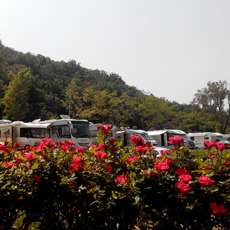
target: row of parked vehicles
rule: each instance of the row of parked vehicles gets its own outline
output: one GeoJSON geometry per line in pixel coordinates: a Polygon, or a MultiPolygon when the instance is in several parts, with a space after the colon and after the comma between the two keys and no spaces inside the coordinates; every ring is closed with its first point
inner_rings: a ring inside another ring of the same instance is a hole
{"type": "MultiPolygon", "coordinates": [[[[20,121],[0,120],[0,143],[7,144],[10,140],[12,143],[18,142],[22,148],[28,145],[35,146],[45,137],[50,137],[54,141],[62,142],[70,139],[74,141],[75,146],[86,148],[88,144],[97,144],[98,124],[94,124],[86,120],[71,119],[68,115],[61,115],[61,119],[46,120],[42,121],[39,119],[27,123],[20,121]]],[[[170,137],[177,136],[181,136],[183,139],[183,145],[184,145],[191,149],[205,149],[204,141],[211,140],[224,143],[228,149],[230,146],[230,140],[229,142],[230,135],[225,135],[218,133],[205,132],[195,133],[190,133],[186,134],[183,130],[170,129],[146,131],[127,128],[119,128],[114,125],[111,131],[110,138],[114,138],[122,141],[122,147],[129,146],[131,145],[130,136],[135,135],[140,136],[146,142],[150,142],[154,147],[171,149],[173,146],[168,143],[170,137]]]]}

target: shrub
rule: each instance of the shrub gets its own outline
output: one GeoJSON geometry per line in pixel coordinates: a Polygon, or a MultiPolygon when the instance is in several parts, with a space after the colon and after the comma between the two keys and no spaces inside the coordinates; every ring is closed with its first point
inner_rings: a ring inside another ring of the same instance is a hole
{"type": "Polygon", "coordinates": [[[98,145],[90,145],[87,150],[73,146],[71,141],[60,143],[52,143],[50,139],[46,138],[36,147],[24,150],[12,149],[6,146],[0,146],[0,159],[1,163],[0,174],[0,228],[5,229],[13,229],[16,220],[20,218],[21,224],[15,227],[19,229],[28,229],[35,224],[40,229],[174,229],[211,229],[215,226],[225,230],[230,228],[229,215],[230,183],[229,175],[230,155],[222,155],[222,151],[216,146],[210,147],[202,158],[196,158],[192,156],[187,148],[181,145],[181,140],[177,137],[169,141],[174,144],[174,149],[169,152],[164,152],[160,157],[156,156],[150,143],[145,143],[139,140],[138,137],[132,136],[133,146],[120,149],[121,142],[108,138],[112,126],[99,126],[99,132],[100,140],[98,145]]]}

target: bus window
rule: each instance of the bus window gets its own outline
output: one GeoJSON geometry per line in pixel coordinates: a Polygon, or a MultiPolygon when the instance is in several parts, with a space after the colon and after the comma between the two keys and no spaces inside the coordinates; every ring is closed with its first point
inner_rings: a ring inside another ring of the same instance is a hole
{"type": "Polygon", "coordinates": [[[21,128],[20,131],[20,137],[33,138],[42,138],[49,137],[48,130],[49,129],[43,128],[21,128]]]}
{"type": "Polygon", "coordinates": [[[56,134],[59,138],[71,138],[70,133],[70,129],[68,125],[55,125],[57,126],[53,126],[52,129],[52,134],[56,134]]]}

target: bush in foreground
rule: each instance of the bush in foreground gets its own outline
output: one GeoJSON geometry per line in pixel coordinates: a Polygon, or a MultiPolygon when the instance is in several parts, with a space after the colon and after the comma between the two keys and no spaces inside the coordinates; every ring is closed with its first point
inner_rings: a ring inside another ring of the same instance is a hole
{"type": "Polygon", "coordinates": [[[45,138],[38,146],[24,150],[19,150],[17,144],[14,149],[0,145],[0,159],[1,163],[0,174],[0,229],[13,229],[16,220],[20,220],[20,226],[16,226],[17,229],[31,229],[33,225],[40,229],[175,229],[210,229],[217,227],[224,229],[230,229],[229,209],[230,193],[229,174],[230,156],[222,155],[223,148],[216,143],[208,142],[209,146],[206,155],[201,158],[193,158],[186,147],[181,145],[183,139],[176,137],[170,138],[170,142],[174,145],[174,150],[162,152],[161,156],[157,157],[152,146],[137,136],[131,136],[133,146],[120,149],[121,142],[108,138],[112,126],[100,125],[98,135],[100,140],[98,145],[90,145],[86,151],[80,147],[73,147],[73,141],[68,141],[61,143],[52,143],[49,138],[45,138]]]}

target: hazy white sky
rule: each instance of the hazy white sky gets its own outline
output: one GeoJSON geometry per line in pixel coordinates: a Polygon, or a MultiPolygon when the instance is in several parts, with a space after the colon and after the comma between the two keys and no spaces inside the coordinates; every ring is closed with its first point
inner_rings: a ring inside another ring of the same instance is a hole
{"type": "Polygon", "coordinates": [[[108,74],[113,73],[119,74],[127,84],[152,94],[157,97],[164,97],[169,100],[188,104],[193,98],[197,90],[206,87],[208,81],[226,80],[230,84],[230,0],[224,0],[65,0],[19,0],[0,0],[0,39],[4,45],[19,51],[43,55],[57,61],[75,59],[83,68],[105,70],[108,74]]]}

